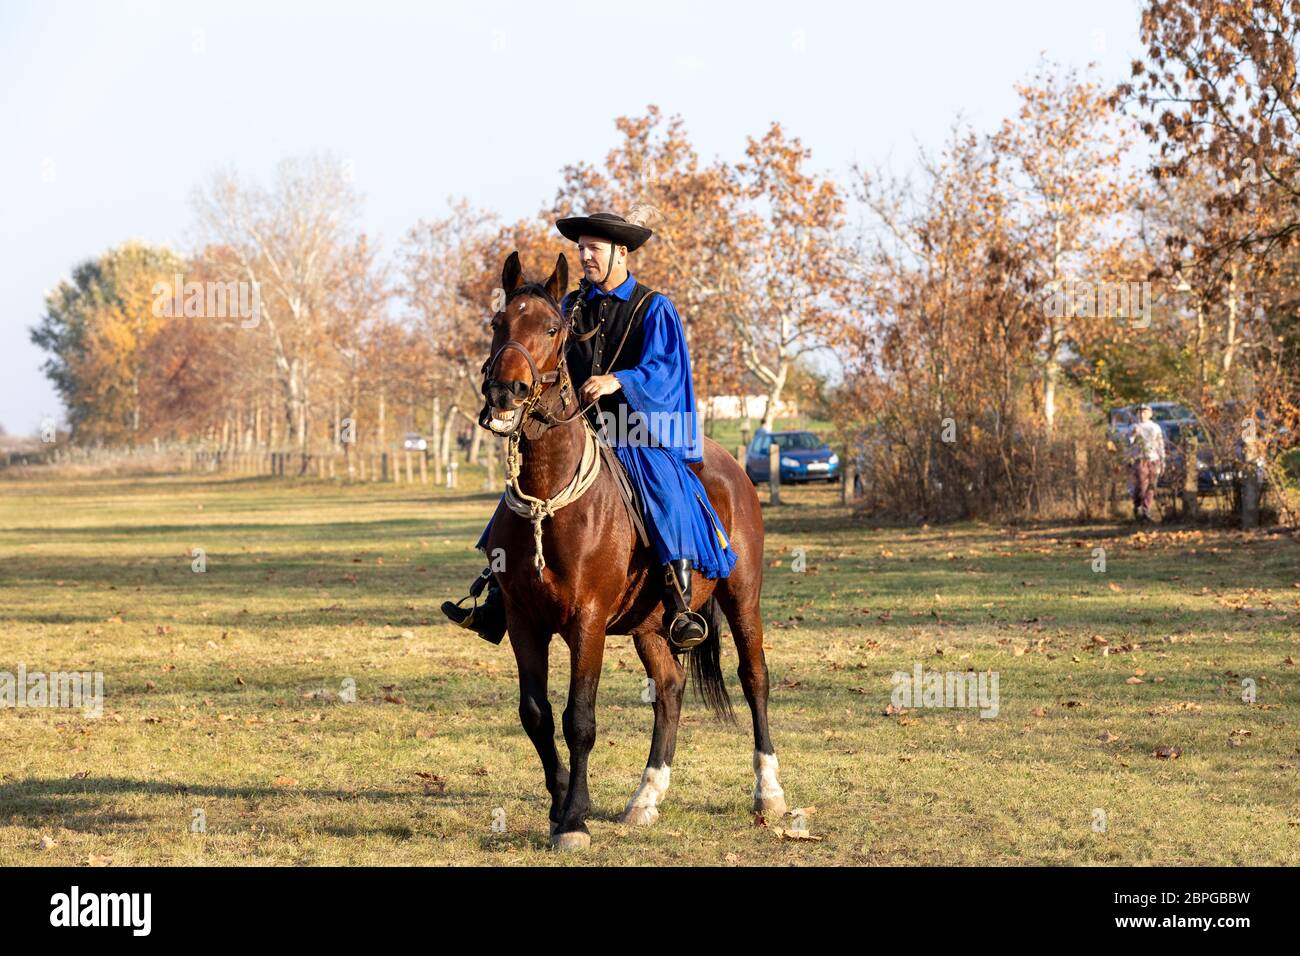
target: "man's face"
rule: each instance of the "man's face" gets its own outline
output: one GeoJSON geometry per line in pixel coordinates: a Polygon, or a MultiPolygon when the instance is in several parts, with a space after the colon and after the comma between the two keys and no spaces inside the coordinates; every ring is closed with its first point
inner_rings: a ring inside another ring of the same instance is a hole
{"type": "Polygon", "coordinates": [[[1141,422],[1147,422],[1151,420],[1153,415],[1152,410],[1148,408],[1140,410],[1139,415],[1141,422]]]}
{"type": "Polygon", "coordinates": [[[611,241],[588,236],[581,236],[578,243],[578,254],[585,278],[594,283],[603,279],[609,266],[611,254],[615,257],[615,268],[622,263],[626,255],[626,247],[614,245],[611,241]]]}

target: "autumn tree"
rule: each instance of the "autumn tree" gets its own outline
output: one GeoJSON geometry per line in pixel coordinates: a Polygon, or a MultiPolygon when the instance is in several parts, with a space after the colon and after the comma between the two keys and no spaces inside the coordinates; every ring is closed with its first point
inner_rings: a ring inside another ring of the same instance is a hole
{"type": "Polygon", "coordinates": [[[862,318],[850,334],[845,377],[835,407],[842,426],[868,454],[864,476],[879,496],[915,514],[938,517],[986,512],[998,501],[1009,510],[1023,504],[1028,484],[1022,471],[1026,383],[1044,323],[1028,261],[1017,240],[1011,197],[989,141],[957,127],[941,156],[920,155],[920,185],[862,169],[855,193],[869,215],[866,232],[859,238],[857,287],[862,318]]]}
{"type": "Polygon", "coordinates": [[[156,306],[157,286],[171,291],[175,274],[184,272],[183,260],[168,250],[130,241],[74,268],[70,281],[64,280],[47,296],[45,315],[30,332],[33,343],[50,353],[43,369],[63,399],[73,431],[79,439],[134,443],[149,424],[142,414],[142,384],[149,370],[146,360],[151,343],[165,317],[156,306]]]}
{"type": "Polygon", "coordinates": [[[1289,241],[1300,226],[1300,166],[1296,157],[1300,120],[1300,93],[1296,85],[1296,45],[1300,22],[1300,6],[1282,0],[1233,3],[1222,0],[1149,0],[1141,16],[1141,37],[1147,45],[1146,59],[1133,62],[1132,80],[1116,89],[1116,103],[1135,103],[1146,113],[1141,127],[1159,148],[1156,176],[1207,175],[1216,189],[1207,208],[1222,215],[1254,211],[1217,237],[1220,242],[1267,250],[1289,241]]]}
{"type": "Polygon", "coordinates": [[[327,328],[331,319],[330,302],[356,240],[354,225],[359,203],[342,163],[326,157],[285,160],[278,165],[271,188],[246,184],[233,173],[220,174],[193,198],[201,229],[208,239],[230,250],[239,269],[234,277],[254,285],[259,290],[260,316],[250,331],[264,342],[273,359],[275,381],[282,397],[281,409],[289,439],[303,449],[307,447],[312,384],[328,345],[327,328]]]}
{"type": "MultiPolygon", "coordinates": [[[[1032,80],[1015,86],[1021,103],[1016,117],[1005,120],[992,142],[1009,189],[1014,192],[1018,243],[1031,270],[1030,281],[1040,291],[1045,307],[1048,296],[1061,296],[1066,283],[1074,279],[1108,280],[1114,277],[1095,274],[1094,258],[1106,231],[1127,208],[1134,188],[1122,165],[1128,139],[1112,108],[1109,92],[1049,63],[1042,63],[1032,80]]],[[[1046,308],[1042,363],[1042,414],[1049,435],[1054,430],[1063,356],[1077,321],[1066,310],[1046,308]]]]}

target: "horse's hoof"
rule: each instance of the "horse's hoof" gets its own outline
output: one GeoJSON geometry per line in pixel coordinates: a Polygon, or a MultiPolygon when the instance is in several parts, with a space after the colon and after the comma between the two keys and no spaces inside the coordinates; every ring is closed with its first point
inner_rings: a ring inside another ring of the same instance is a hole
{"type": "Polygon", "coordinates": [[[655,823],[660,815],[656,806],[637,806],[628,808],[621,819],[622,823],[635,826],[647,826],[655,823]]]}
{"type": "Polygon", "coordinates": [[[591,841],[590,834],[579,831],[572,831],[561,833],[552,833],[551,838],[552,849],[560,851],[578,851],[588,849],[591,841]]]}
{"type": "Polygon", "coordinates": [[[774,819],[784,816],[787,811],[787,806],[782,792],[772,796],[764,797],[755,797],[753,808],[755,813],[760,813],[766,817],[774,819]]]}

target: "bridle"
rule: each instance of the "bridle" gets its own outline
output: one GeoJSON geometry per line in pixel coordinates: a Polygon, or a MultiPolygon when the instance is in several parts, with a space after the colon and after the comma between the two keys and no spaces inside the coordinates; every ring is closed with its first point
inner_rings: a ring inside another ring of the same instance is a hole
{"type": "MultiPolygon", "coordinates": [[[[599,402],[599,397],[580,407],[567,417],[557,417],[545,409],[538,407],[544,393],[550,385],[558,383],[561,391],[561,407],[568,407],[567,393],[573,391],[573,384],[567,368],[566,353],[571,323],[565,320],[557,303],[547,294],[534,296],[541,299],[561,323],[562,334],[557,345],[559,357],[556,369],[543,373],[528,348],[516,339],[509,339],[485,361],[480,371],[483,378],[480,390],[486,402],[479,424],[486,428],[491,412],[490,390],[494,386],[504,387],[504,383],[492,377],[491,373],[499,357],[508,350],[518,351],[528,364],[532,379],[528,394],[524,399],[518,419],[509,431],[501,432],[493,430],[494,435],[514,436],[530,418],[543,421],[543,431],[555,426],[570,424],[599,402]]],[[[629,323],[609,365],[613,365],[621,353],[631,327],[629,323]]],[[[598,326],[584,333],[573,333],[574,340],[585,341],[596,333],[598,326]]],[[[584,295],[588,282],[584,279],[577,293],[580,297],[584,295]]]]}
{"type": "Polygon", "coordinates": [[[567,345],[568,329],[558,306],[547,296],[538,296],[561,323],[563,333],[558,342],[559,359],[554,370],[543,373],[528,348],[516,339],[509,339],[485,361],[480,371],[483,378],[480,390],[487,402],[479,423],[485,427],[491,414],[491,390],[494,386],[505,387],[505,384],[491,375],[501,355],[510,350],[518,351],[528,364],[532,381],[522,406],[522,411],[514,425],[508,432],[493,432],[500,435],[514,435],[530,417],[548,417],[545,412],[538,412],[537,405],[548,386],[559,382],[562,392],[572,388],[565,359],[565,350],[567,345]]]}

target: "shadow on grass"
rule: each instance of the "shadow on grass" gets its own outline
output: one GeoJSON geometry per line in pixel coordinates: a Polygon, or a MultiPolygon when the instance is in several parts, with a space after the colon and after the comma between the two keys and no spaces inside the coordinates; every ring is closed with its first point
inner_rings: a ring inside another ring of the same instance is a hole
{"type": "MultiPolygon", "coordinates": [[[[99,833],[115,823],[138,824],[144,820],[143,816],[116,812],[105,813],[105,800],[120,795],[140,795],[154,797],[180,797],[190,800],[206,798],[255,801],[282,798],[343,802],[365,801],[390,803],[426,799],[440,807],[477,808],[498,796],[480,789],[450,791],[436,797],[423,797],[415,790],[399,791],[376,789],[357,790],[184,784],[122,777],[90,777],[85,779],[61,778],[40,778],[7,781],[0,785],[0,824],[27,826],[50,825],[53,817],[65,829],[99,833]]],[[[320,828],[325,832],[340,836],[363,836],[404,831],[410,837],[409,828],[384,826],[376,827],[332,826],[320,828]]]]}
{"type": "MultiPolygon", "coordinates": [[[[12,526],[4,529],[5,535],[18,535],[46,541],[54,540],[98,544],[115,541],[183,535],[205,537],[209,540],[223,534],[260,537],[282,534],[294,541],[315,540],[332,543],[358,541],[373,549],[381,548],[395,539],[430,537],[436,534],[447,535],[447,529],[442,523],[435,523],[436,514],[426,518],[411,518],[321,523],[306,522],[280,523],[247,521],[222,523],[198,522],[191,524],[144,524],[132,525],[112,524],[66,527],[12,526]]],[[[464,524],[467,530],[473,522],[461,518],[456,524],[464,524]]]]}

